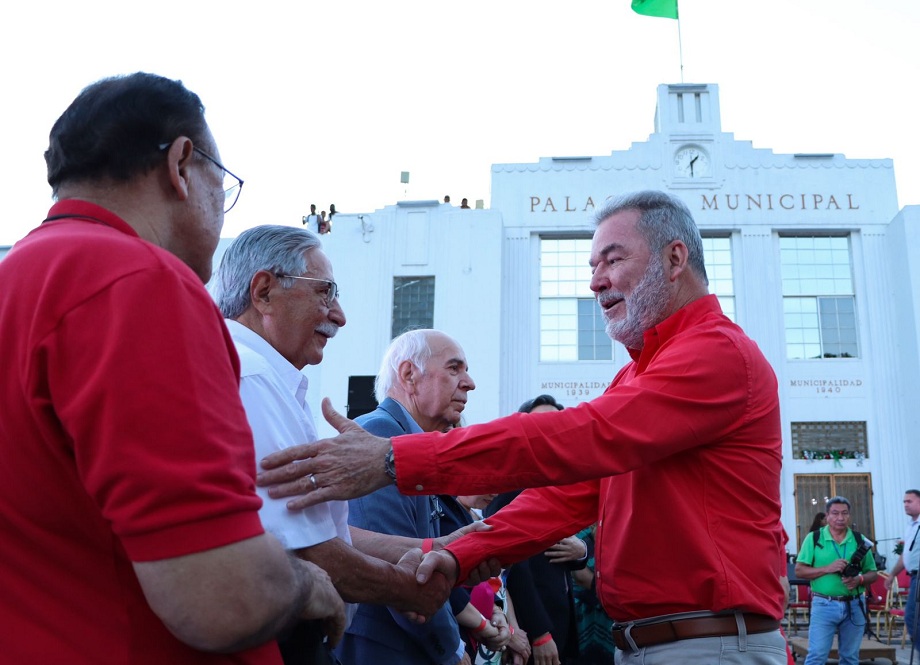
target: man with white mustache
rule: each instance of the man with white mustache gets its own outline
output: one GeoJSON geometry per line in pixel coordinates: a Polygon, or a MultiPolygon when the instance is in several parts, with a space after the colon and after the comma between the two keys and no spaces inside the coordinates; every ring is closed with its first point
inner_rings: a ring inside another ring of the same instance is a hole
{"type": "MultiPolygon", "coordinates": [[[[330,262],[320,248],[319,238],[309,230],[267,225],[245,231],[227,249],[216,277],[215,296],[239,355],[241,367],[240,394],[253,433],[256,458],[317,437],[313,417],[306,402],[307,380],[301,369],[322,362],[325,344],[346,324],[330,262]]],[[[421,541],[387,542],[366,534],[356,534],[358,549],[353,547],[346,502],[331,501],[299,511],[288,511],[284,501],[274,500],[260,489],[263,504],[259,514],[264,526],[280,540],[287,550],[325,570],[345,602],[382,603],[430,617],[443,603],[450,589],[442,576],[434,585],[418,585],[415,575],[421,551],[399,558],[421,541]]],[[[279,642],[285,665],[334,663],[319,622],[303,622],[279,642]]]]}

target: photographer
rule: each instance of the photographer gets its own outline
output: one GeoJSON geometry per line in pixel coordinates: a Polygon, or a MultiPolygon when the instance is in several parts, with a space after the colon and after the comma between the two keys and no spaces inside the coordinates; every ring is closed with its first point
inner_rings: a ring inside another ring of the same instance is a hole
{"type": "Polygon", "coordinates": [[[826,502],[827,524],[818,531],[809,533],[801,545],[795,568],[796,577],[811,580],[812,600],[809,633],[809,650],[804,665],[819,665],[826,662],[834,635],[838,635],[839,665],[858,665],[859,651],[867,620],[863,603],[864,587],[872,583],[877,577],[875,561],[870,549],[872,544],[850,528],[850,501],[837,495],[826,502]]]}

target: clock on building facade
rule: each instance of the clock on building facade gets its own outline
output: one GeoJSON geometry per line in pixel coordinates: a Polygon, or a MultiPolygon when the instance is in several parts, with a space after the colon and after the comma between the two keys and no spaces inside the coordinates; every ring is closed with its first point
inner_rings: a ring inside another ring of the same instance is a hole
{"type": "Polygon", "coordinates": [[[694,145],[684,145],[678,149],[674,156],[674,165],[676,177],[697,179],[698,178],[708,178],[712,176],[712,168],[710,159],[708,153],[701,147],[694,145]]]}

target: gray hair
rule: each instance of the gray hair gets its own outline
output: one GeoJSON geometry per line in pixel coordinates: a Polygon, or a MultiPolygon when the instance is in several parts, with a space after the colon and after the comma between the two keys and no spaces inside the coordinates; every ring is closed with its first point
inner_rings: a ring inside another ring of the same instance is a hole
{"type": "Polygon", "coordinates": [[[826,504],[825,509],[829,512],[832,505],[846,505],[848,510],[852,510],[849,500],[842,496],[834,496],[827,500],[826,504]]]}
{"type": "Polygon", "coordinates": [[[414,365],[424,374],[426,366],[432,354],[428,339],[435,334],[444,334],[432,329],[417,329],[405,332],[392,340],[383,358],[379,372],[375,380],[375,396],[378,403],[382,402],[386,397],[389,391],[397,381],[399,364],[407,360],[414,365]]]}
{"type": "Polygon", "coordinates": [[[638,210],[640,217],[637,228],[644,236],[652,252],[659,252],[674,240],[679,240],[688,247],[688,262],[692,270],[708,284],[704,261],[701,235],[686,204],[679,199],[664,192],[651,190],[646,190],[610,198],[595,214],[595,224],[599,225],[614,214],[627,210],[638,210]]]}
{"type": "MultiPolygon", "coordinates": [[[[253,276],[260,270],[301,276],[308,268],[305,252],[322,246],[318,236],[309,230],[277,225],[262,225],[248,230],[239,235],[226,250],[214,279],[213,294],[222,315],[229,319],[237,319],[251,306],[250,285],[253,276]]],[[[291,288],[293,280],[289,278],[280,278],[281,288],[291,288]]]]}

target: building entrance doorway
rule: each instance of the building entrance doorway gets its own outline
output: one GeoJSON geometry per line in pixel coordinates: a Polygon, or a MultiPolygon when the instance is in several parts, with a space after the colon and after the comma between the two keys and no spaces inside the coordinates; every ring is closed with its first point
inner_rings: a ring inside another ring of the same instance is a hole
{"type": "Polygon", "coordinates": [[[851,527],[874,541],[874,529],[871,480],[870,474],[796,474],[794,478],[795,486],[796,526],[795,545],[790,544],[790,551],[797,551],[807,534],[816,513],[825,511],[825,503],[832,496],[843,496],[851,502],[851,527]]]}

